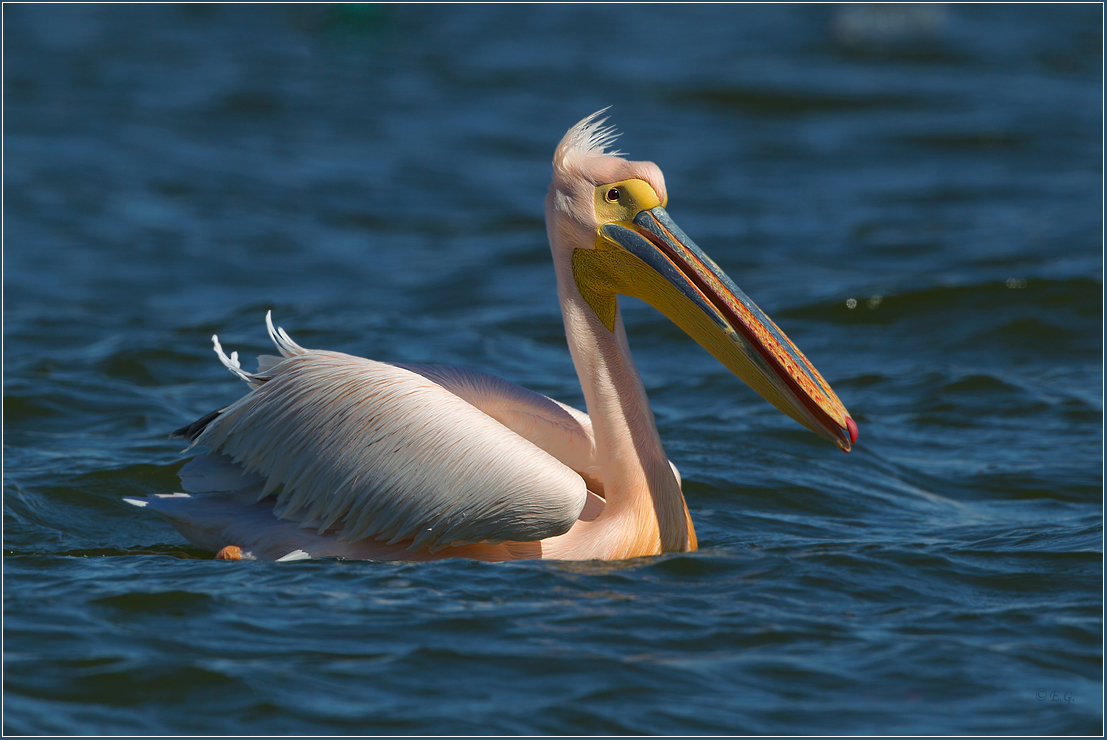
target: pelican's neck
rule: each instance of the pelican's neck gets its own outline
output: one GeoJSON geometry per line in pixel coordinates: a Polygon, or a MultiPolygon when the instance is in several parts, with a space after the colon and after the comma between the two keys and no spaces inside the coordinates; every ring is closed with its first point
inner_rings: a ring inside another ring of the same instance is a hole
{"type": "Polygon", "coordinates": [[[604,490],[605,508],[594,525],[601,530],[593,540],[606,550],[591,557],[619,558],[695,549],[695,536],[678,480],[665,454],[641,379],[631,356],[620,312],[616,309],[613,331],[607,328],[581,294],[573,275],[571,260],[557,260],[558,250],[554,249],[559,294],[570,352],[582,387],[592,425],[604,490]]]}

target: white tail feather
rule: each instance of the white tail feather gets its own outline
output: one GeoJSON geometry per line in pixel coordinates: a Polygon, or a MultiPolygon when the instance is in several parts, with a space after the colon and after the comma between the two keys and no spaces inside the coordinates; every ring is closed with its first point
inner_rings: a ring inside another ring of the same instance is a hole
{"type": "Polygon", "coordinates": [[[251,373],[243,370],[239,361],[237,351],[232,352],[229,358],[225,353],[218,339],[218,336],[213,334],[212,338],[214,349],[221,363],[229,370],[252,388],[257,388],[260,384],[251,373]]]}
{"type": "Polygon", "coordinates": [[[258,370],[254,373],[243,370],[236,350],[228,356],[223,349],[216,334],[212,336],[214,348],[221,363],[253,389],[259,388],[266,378],[260,376],[268,373],[285,359],[306,354],[307,350],[296,344],[282,328],[275,328],[272,319],[271,309],[266,316],[266,324],[270,338],[283,357],[277,357],[270,355],[259,355],[258,360],[258,370]]]}
{"type": "Polygon", "coordinates": [[[271,317],[272,313],[270,309],[266,316],[266,322],[270,338],[274,343],[285,358],[306,354],[306,350],[294,342],[282,328],[275,328],[271,317]]]}

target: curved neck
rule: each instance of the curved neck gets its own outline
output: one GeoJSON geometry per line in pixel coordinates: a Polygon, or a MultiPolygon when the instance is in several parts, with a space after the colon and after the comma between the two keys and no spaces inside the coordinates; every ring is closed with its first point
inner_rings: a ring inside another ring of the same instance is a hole
{"type": "Polygon", "coordinates": [[[571,260],[556,260],[568,251],[554,248],[558,288],[569,348],[581,383],[593,429],[597,457],[604,488],[605,507],[593,526],[603,530],[594,540],[606,551],[593,557],[629,557],[695,549],[695,536],[678,480],[664,452],[645,390],[632,358],[620,312],[616,306],[613,331],[607,328],[581,294],[573,275],[571,260]]]}

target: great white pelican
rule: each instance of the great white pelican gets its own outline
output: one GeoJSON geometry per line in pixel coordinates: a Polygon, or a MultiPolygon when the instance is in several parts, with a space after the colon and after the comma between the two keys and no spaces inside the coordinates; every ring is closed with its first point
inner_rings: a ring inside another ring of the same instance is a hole
{"type": "Polygon", "coordinates": [[[179,472],[184,492],[126,500],[158,512],[196,546],[217,552],[222,559],[286,560],[325,557],[416,560],[462,557],[498,561],[526,558],[617,559],[697,549],[697,540],[677,470],[665,455],[643,385],[631,356],[617,295],[636,296],[658,309],[779,410],[849,452],[859,429],[826,381],[788,338],[668,216],[664,176],[653,162],[632,162],[609,150],[616,135],[599,111],[570,128],[556,149],[545,214],[568,345],[585,397],[588,414],[494,376],[454,367],[387,363],[299,346],[267,316],[268,333],[282,356],[260,356],[257,372],[248,372],[212,338],[220,361],[252,388],[242,399],[173,433],[211,451],[188,462],[179,472]]]}

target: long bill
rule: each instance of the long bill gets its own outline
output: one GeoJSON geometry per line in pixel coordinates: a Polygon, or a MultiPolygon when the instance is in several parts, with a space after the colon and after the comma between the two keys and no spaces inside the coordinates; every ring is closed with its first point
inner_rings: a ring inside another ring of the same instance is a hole
{"type": "MultiPolygon", "coordinates": [[[[664,314],[753,389],[788,416],[849,452],[858,435],[858,427],[827,382],[792,342],[671,219],[661,205],[642,210],[630,220],[601,225],[595,250],[577,249],[574,255],[574,269],[583,294],[596,309],[607,305],[606,293],[619,293],[642,299],[664,314]]],[[[610,310],[613,322],[614,299],[611,295],[610,310]]]]}

